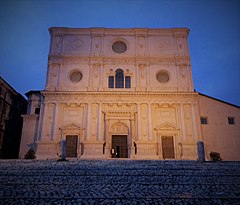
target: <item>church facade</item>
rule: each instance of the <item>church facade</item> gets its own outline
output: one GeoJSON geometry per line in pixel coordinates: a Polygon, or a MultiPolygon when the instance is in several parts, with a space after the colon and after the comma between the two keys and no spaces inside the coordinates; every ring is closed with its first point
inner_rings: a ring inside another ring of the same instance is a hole
{"type": "Polygon", "coordinates": [[[46,84],[44,91],[31,91],[27,94],[29,101],[28,113],[23,116],[24,121],[20,154],[21,159],[30,147],[35,150],[37,159],[43,159],[60,158],[62,151],[62,141],[65,145],[67,158],[99,159],[118,158],[143,159],[197,159],[197,141],[204,141],[206,156],[212,151],[219,151],[223,159],[234,160],[239,160],[240,152],[238,148],[240,144],[240,114],[238,106],[228,104],[198,93],[194,91],[188,43],[189,28],[161,29],[145,29],[69,28],[54,27],[49,29],[51,37],[46,84]],[[213,123],[212,119],[223,121],[213,123]],[[229,119],[233,124],[227,124],[229,119]],[[222,126],[225,118],[226,125],[222,126]]]}

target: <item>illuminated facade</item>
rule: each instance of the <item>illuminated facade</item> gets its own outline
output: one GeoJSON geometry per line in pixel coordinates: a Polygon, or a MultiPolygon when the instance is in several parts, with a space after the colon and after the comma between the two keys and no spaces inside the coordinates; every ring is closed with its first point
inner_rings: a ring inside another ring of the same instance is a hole
{"type": "MultiPolygon", "coordinates": [[[[209,140],[215,137],[211,130],[205,129],[205,124],[201,125],[202,120],[211,118],[208,114],[210,108],[206,107],[203,101],[210,100],[214,107],[216,103],[221,103],[198,93],[194,92],[188,44],[188,36],[189,30],[185,28],[165,29],[117,29],[95,28],[84,29],[60,28],[50,28],[51,44],[49,53],[47,79],[45,88],[40,95],[32,92],[29,99],[32,103],[28,114],[22,117],[29,120],[25,122],[22,135],[23,141],[20,152],[21,157],[32,146],[36,151],[36,158],[41,159],[59,158],[61,153],[60,141],[66,141],[66,157],[83,158],[103,158],[160,159],[197,159],[197,141],[205,141],[204,135],[208,138],[209,144],[204,143],[207,151],[219,151],[223,155],[222,150],[214,150],[214,140],[209,140]],[[41,107],[40,114],[34,114],[34,109],[41,107]],[[33,119],[28,119],[31,114],[33,119]]],[[[235,121],[234,128],[236,133],[239,131],[239,107],[223,103],[222,104],[228,109],[235,121]]],[[[235,159],[240,150],[236,149],[229,158],[235,159]]],[[[239,140],[234,132],[232,137],[239,144],[239,140]]]]}

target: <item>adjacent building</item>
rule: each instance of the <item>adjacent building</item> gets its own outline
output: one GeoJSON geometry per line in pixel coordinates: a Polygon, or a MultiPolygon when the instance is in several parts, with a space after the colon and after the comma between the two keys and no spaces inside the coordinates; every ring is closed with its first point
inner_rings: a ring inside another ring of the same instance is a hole
{"type": "Polygon", "coordinates": [[[21,115],[26,113],[27,104],[27,100],[20,94],[15,90],[1,77],[0,78],[0,158],[18,158],[20,143],[22,127],[23,123],[21,115]]]}
{"type": "Polygon", "coordinates": [[[41,92],[37,91],[28,92],[29,101],[27,114],[23,116],[24,120],[20,156],[23,157],[29,148],[33,148],[38,159],[60,158],[62,151],[61,141],[66,143],[66,156],[70,158],[94,158],[98,159],[115,158],[148,159],[197,159],[197,141],[203,141],[205,145],[205,152],[207,160],[211,151],[219,152],[224,160],[240,160],[240,117],[239,106],[229,104],[212,98],[194,91],[188,43],[189,28],[151,29],[146,28],[136,29],[80,28],[63,28],[50,28],[51,42],[48,61],[48,69],[45,89],[41,92]]]}

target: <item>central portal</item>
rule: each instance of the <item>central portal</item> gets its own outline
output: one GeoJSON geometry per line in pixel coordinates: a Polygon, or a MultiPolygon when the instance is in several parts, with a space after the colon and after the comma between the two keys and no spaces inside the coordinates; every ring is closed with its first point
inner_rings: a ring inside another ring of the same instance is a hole
{"type": "Polygon", "coordinates": [[[112,157],[115,158],[128,158],[128,156],[127,135],[112,135],[112,157]]]}
{"type": "Polygon", "coordinates": [[[171,136],[162,136],[162,142],[163,158],[166,159],[173,159],[175,158],[174,153],[174,144],[173,137],[171,136]]]}
{"type": "Polygon", "coordinates": [[[66,138],[66,157],[77,157],[77,147],[78,135],[67,135],[66,138]]]}

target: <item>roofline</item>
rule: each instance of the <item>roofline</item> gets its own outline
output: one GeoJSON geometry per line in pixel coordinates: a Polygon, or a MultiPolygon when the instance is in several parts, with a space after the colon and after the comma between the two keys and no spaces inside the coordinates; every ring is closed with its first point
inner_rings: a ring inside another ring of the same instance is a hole
{"type": "Polygon", "coordinates": [[[152,28],[140,27],[122,28],[118,28],[98,27],[80,28],[70,27],[51,27],[47,30],[49,30],[50,35],[60,35],[68,33],[75,34],[88,33],[92,34],[96,33],[101,34],[110,33],[114,33],[118,34],[123,32],[123,33],[127,32],[131,34],[154,34],[159,32],[160,31],[168,33],[172,35],[173,34],[177,36],[178,35],[188,35],[190,31],[190,29],[186,27],[182,27],[162,28],[152,28]]]}
{"type": "Polygon", "coordinates": [[[9,89],[10,87],[15,93],[16,94],[20,96],[22,97],[20,98],[23,98],[26,102],[26,99],[22,94],[17,91],[15,91],[17,90],[13,88],[5,79],[0,76],[0,78],[8,87],[9,85],[9,89]]]}
{"type": "Polygon", "coordinates": [[[209,98],[213,100],[215,100],[225,104],[227,104],[234,107],[239,108],[240,108],[240,106],[233,104],[230,103],[216,98],[206,95],[202,93],[198,92],[199,95],[209,98]]]}
{"type": "Polygon", "coordinates": [[[32,94],[34,93],[41,94],[41,91],[39,90],[31,90],[26,93],[24,94],[28,97],[32,94]]]}
{"type": "Polygon", "coordinates": [[[53,27],[49,27],[49,29],[68,29],[83,30],[81,29],[87,30],[96,29],[117,30],[135,30],[139,29],[154,30],[171,30],[186,29],[190,29],[187,27],[71,27],[51,26],[53,27]]]}

